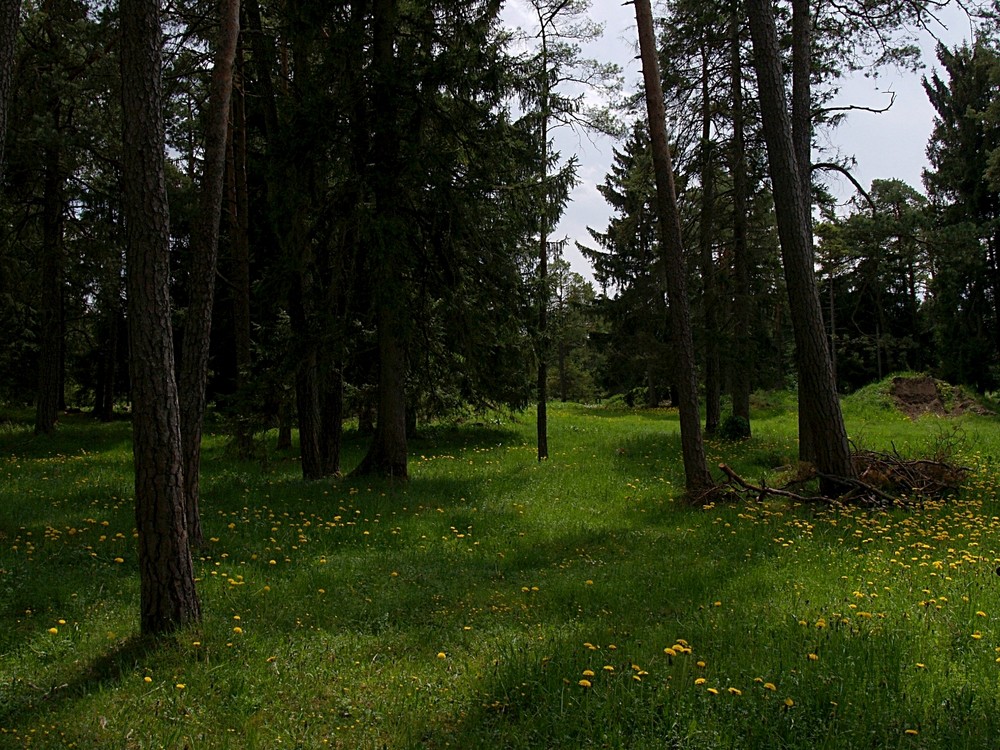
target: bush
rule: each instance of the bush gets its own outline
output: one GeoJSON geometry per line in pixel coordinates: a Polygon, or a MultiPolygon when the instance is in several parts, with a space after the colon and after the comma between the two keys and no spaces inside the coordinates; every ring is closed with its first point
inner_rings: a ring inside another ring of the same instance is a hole
{"type": "Polygon", "coordinates": [[[734,442],[749,439],[751,436],[751,430],[749,421],[743,417],[734,415],[730,415],[722,423],[718,431],[718,435],[721,439],[734,442]]]}

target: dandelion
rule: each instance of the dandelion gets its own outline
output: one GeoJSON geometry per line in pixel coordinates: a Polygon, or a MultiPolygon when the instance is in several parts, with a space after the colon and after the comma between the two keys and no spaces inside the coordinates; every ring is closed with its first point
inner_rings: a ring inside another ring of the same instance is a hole
{"type": "Polygon", "coordinates": [[[121,557],[117,557],[113,559],[115,563],[120,564],[124,563],[124,559],[121,557]]]}
{"type": "Polygon", "coordinates": [[[713,687],[709,687],[708,689],[707,687],[707,692],[713,695],[718,695],[719,691],[715,688],[713,687]]]}
{"type": "Polygon", "coordinates": [[[584,688],[589,688],[593,685],[592,684],[589,680],[585,679],[582,679],[578,681],[578,685],[584,688]]]}
{"type": "Polygon", "coordinates": [[[987,614],[983,611],[977,611],[976,614],[977,616],[982,617],[987,617],[987,614]]]}
{"type": "Polygon", "coordinates": [[[740,689],[733,687],[728,687],[727,690],[728,693],[735,696],[739,696],[742,695],[742,691],[740,689]]]}
{"type": "Polygon", "coordinates": [[[703,685],[707,682],[706,678],[701,677],[695,679],[694,684],[697,686],[703,685]]]}
{"type": "Polygon", "coordinates": [[[789,697],[785,697],[784,702],[785,706],[790,708],[794,706],[794,700],[789,697]]]}
{"type": "Polygon", "coordinates": [[[909,728],[904,731],[904,734],[914,736],[919,734],[918,730],[910,728],[909,728]]]}
{"type": "Polygon", "coordinates": [[[444,652],[438,652],[437,654],[437,658],[440,659],[446,659],[447,657],[446,653],[444,652]]]}
{"type": "Polygon", "coordinates": [[[705,668],[706,666],[706,662],[700,660],[696,662],[696,666],[700,668],[705,668]]]}
{"type": "Polygon", "coordinates": [[[185,683],[177,683],[175,687],[179,690],[183,690],[187,687],[185,683]]]}
{"type": "Polygon", "coordinates": [[[233,628],[233,632],[237,634],[242,634],[243,632],[242,628],[238,626],[237,626],[233,628]]]}
{"type": "Polygon", "coordinates": [[[594,581],[589,579],[587,580],[586,580],[585,584],[589,586],[594,584],[594,581]]]}
{"type": "Polygon", "coordinates": [[[765,682],[763,686],[765,690],[766,689],[770,691],[776,691],[777,689],[774,683],[769,682],[765,682]]]}
{"type": "Polygon", "coordinates": [[[807,658],[811,661],[817,661],[819,660],[819,656],[815,653],[809,653],[807,658]]]}
{"type": "Polygon", "coordinates": [[[918,669],[922,669],[926,668],[926,665],[923,663],[918,662],[917,661],[916,666],[918,669]]]}
{"type": "Polygon", "coordinates": [[[54,635],[58,633],[58,628],[54,627],[50,627],[48,630],[49,633],[54,635]]]}
{"type": "Polygon", "coordinates": [[[982,639],[982,633],[978,631],[977,631],[970,635],[973,639],[978,640],[982,639]]]}
{"type": "Polygon", "coordinates": [[[677,652],[672,648],[668,647],[664,649],[664,653],[672,657],[677,656],[677,652]]]}
{"type": "Polygon", "coordinates": [[[583,677],[594,677],[595,674],[593,670],[587,669],[582,672],[583,677]]]}
{"type": "Polygon", "coordinates": [[[143,680],[146,684],[147,682],[147,684],[152,682],[152,678],[148,675],[143,678],[143,680]]]}

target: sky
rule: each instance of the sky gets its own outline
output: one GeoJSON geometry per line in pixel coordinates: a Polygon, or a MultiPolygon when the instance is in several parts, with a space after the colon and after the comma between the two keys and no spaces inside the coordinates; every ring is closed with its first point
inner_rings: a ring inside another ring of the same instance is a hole
{"type": "MultiPolygon", "coordinates": [[[[875,80],[860,73],[842,82],[841,92],[833,104],[884,108],[889,90],[896,94],[892,109],[880,115],[856,110],[838,128],[816,134],[820,152],[814,152],[814,161],[836,153],[857,159],[851,173],[866,188],[870,187],[872,180],[898,178],[922,192],[921,172],[927,164],[925,151],[935,115],[920,81],[936,67],[935,37],[951,47],[972,36],[968,19],[956,9],[941,14],[942,25],[932,27],[933,34],[920,33],[924,69],[915,73],[883,69],[875,80]]],[[[566,157],[577,155],[579,182],[561,220],[551,235],[553,240],[568,238],[564,255],[575,271],[587,278],[592,278],[590,266],[575,247],[575,242],[593,245],[587,227],[604,231],[611,211],[596,187],[603,182],[613,158],[614,139],[560,129],[554,133],[555,147],[566,157]]],[[[605,25],[602,38],[582,49],[582,56],[621,65],[627,93],[640,91],[641,69],[637,54],[635,19],[631,4],[622,5],[620,0],[592,0],[590,18],[605,25]]],[[[531,31],[533,18],[524,0],[509,0],[504,11],[505,23],[531,31]]],[[[832,174],[824,178],[836,198],[846,203],[855,192],[848,179],[832,174]]],[[[654,1],[654,15],[658,15],[654,1]]]]}

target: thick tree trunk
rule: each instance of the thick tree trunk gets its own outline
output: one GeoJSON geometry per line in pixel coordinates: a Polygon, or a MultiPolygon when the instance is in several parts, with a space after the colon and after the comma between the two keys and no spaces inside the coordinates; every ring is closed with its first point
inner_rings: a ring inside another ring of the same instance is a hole
{"type": "Polygon", "coordinates": [[[735,283],[734,316],[734,354],[731,372],[733,416],[745,419],[749,426],[750,414],[751,374],[753,366],[750,340],[752,309],[748,236],[748,197],[749,193],[744,129],[743,72],[740,37],[741,22],[738,3],[736,2],[731,23],[730,42],[730,81],[733,135],[732,139],[730,168],[733,182],[733,266],[735,283]]]}
{"type": "Polygon", "coordinates": [[[679,404],[682,449],[687,491],[692,494],[703,491],[713,485],[706,463],[700,425],[694,351],[686,286],[681,232],[675,194],[673,171],[667,137],[663,96],[649,0],[635,0],[636,16],[657,188],[657,204],[663,260],[666,268],[673,341],[678,364],[676,376],[679,404]]]}
{"type": "Polygon", "coordinates": [[[189,540],[194,547],[205,543],[200,520],[200,458],[217,264],[219,232],[223,199],[227,141],[235,52],[239,29],[240,0],[221,0],[218,38],[208,100],[199,217],[192,240],[189,300],[183,336],[180,378],[181,431],[184,461],[185,497],[189,540]]]}
{"type": "Polygon", "coordinates": [[[20,14],[21,0],[0,0],[0,184],[2,184],[5,176],[5,149],[7,122],[7,116],[14,71],[14,61],[17,35],[20,24],[20,14]]]}
{"type": "MultiPolygon", "coordinates": [[[[810,434],[814,436],[813,447],[815,465],[821,473],[843,477],[853,477],[849,446],[831,365],[815,278],[814,255],[809,216],[809,201],[804,193],[797,162],[785,94],[780,55],[771,0],[748,0],[748,6],[764,132],[767,148],[786,283],[793,322],[801,399],[810,434]]],[[[837,485],[828,481],[823,483],[824,492],[838,492],[837,485]]]]}
{"type": "Polygon", "coordinates": [[[127,286],[130,335],[130,368],[133,405],[133,441],[140,582],[141,630],[146,635],[160,634],[200,620],[200,604],[196,593],[186,522],[178,395],[175,380],[169,292],[169,225],[164,168],[164,137],[160,82],[161,60],[161,32],[158,0],[120,0],[122,50],[121,54],[124,133],[123,186],[126,227],[127,286]]]}
{"type": "Polygon", "coordinates": [[[332,363],[326,372],[326,383],[323,389],[321,408],[320,448],[323,474],[327,476],[338,476],[341,472],[341,455],[344,411],[342,363],[338,361],[332,363]]]}
{"type": "Polygon", "coordinates": [[[42,221],[42,237],[40,300],[40,337],[35,434],[49,434],[56,428],[62,388],[62,351],[64,326],[63,315],[63,281],[65,264],[63,242],[64,181],[60,164],[60,150],[52,145],[44,150],[44,183],[42,221]]]}

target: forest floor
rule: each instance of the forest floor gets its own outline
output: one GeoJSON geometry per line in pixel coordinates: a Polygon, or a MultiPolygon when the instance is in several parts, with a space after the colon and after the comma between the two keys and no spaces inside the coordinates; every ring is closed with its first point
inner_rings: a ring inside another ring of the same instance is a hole
{"type": "MultiPolygon", "coordinates": [[[[946,450],[973,470],[960,494],[884,509],[772,500],[691,507],[682,500],[677,412],[551,404],[549,462],[535,461],[531,415],[474,426],[428,425],[411,443],[411,481],[405,484],[350,479],[304,483],[293,455],[272,452],[266,464],[242,463],[229,457],[220,433],[205,438],[203,516],[209,543],[195,555],[205,622],[155,645],[140,641],[128,423],[97,425],[84,415],[67,415],[54,438],[32,438],[28,416],[12,414],[0,430],[0,748],[570,748],[993,748],[1000,733],[1000,417],[972,412],[909,418],[892,404],[889,381],[844,400],[851,441],[867,449],[914,455],[946,450]]],[[[724,461],[749,480],[775,485],[796,457],[794,395],[757,394],[753,411],[754,438],[739,444],[706,440],[711,466],[724,461]]],[[[361,458],[365,440],[348,430],[345,466],[361,458]]]]}

